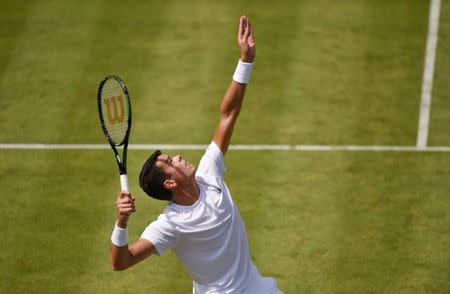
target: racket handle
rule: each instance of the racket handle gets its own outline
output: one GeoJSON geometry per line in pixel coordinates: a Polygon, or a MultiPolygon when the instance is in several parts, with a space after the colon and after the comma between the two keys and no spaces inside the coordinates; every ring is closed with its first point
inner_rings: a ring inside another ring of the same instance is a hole
{"type": "Polygon", "coordinates": [[[121,176],[120,174],[120,178],[121,190],[124,192],[130,193],[129,192],[128,178],[127,174],[122,174],[121,176]]]}

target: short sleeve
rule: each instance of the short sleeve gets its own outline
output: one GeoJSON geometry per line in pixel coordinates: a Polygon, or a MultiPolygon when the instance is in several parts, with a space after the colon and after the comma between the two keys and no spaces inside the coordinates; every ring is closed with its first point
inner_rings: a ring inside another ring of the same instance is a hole
{"type": "Polygon", "coordinates": [[[222,177],[226,169],[224,162],[224,158],[222,152],[215,142],[213,141],[207,148],[205,153],[201,159],[196,173],[197,176],[218,177],[222,177]]]}
{"type": "Polygon", "coordinates": [[[162,255],[165,250],[170,249],[174,247],[176,243],[176,231],[173,225],[168,222],[165,215],[161,214],[158,219],[151,223],[144,231],[141,236],[141,239],[145,239],[151,242],[155,247],[158,255],[162,255]]]}

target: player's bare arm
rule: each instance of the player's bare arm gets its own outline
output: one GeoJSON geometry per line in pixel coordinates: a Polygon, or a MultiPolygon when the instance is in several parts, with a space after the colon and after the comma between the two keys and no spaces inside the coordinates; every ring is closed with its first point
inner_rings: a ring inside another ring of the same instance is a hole
{"type": "MultiPolygon", "coordinates": [[[[213,140],[218,146],[224,155],[228,149],[235,123],[240,112],[246,88],[246,83],[240,83],[233,80],[230,85],[225,95],[220,108],[220,120],[214,135],[213,140]]],[[[241,53],[241,61],[247,63],[253,63],[255,56],[255,43],[253,37],[253,32],[251,24],[246,16],[241,16],[238,33],[238,42],[241,53]]]]}
{"type": "MultiPolygon", "coordinates": [[[[155,247],[148,240],[141,239],[130,245],[127,244],[123,246],[117,246],[111,243],[111,260],[113,269],[118,271],[127,269],[146,258],[155,252],[155,247]]],[[[135,203],[135,198],[129,193],[121,192],[118,197],[116,203],[117,217],[117,221],[116,223],[119,228],[123,229],[127,228],[129,217],[136,211],[134,201],[135,203]]]]}

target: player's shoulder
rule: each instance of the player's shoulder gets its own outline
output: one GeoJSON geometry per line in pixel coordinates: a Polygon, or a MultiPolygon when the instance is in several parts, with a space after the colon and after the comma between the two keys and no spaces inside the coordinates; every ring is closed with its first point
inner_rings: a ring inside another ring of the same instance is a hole
{"type": "Polygon", "coordinates": [[[205,194],[208,194],[208,191],[212,190],[216,190],[219,189],[219,191],[222,185],[223,187],[223,177],[219,176],[204,174],[196,174],[196,183],[198,184],[199,188],[205,192],[205,194]]]}
{"type": "Polygon", "coordinates": [[[224,159],[224,155],[222,151],[219,147],[216,142],[212,141],[211,142],[207,148],[205,154],[207,154],[211,156],[220,159],[218,160],[222,160],[224,159]]]}
{"type": "Polygon", "coordinates": [[[226,169],[224,162],[224,157],[222,152],[215,142],[213,140],[206,150],[205,153],[201,159],[196,172],[196,176],[203,177],[222,176],[226,169]]]}

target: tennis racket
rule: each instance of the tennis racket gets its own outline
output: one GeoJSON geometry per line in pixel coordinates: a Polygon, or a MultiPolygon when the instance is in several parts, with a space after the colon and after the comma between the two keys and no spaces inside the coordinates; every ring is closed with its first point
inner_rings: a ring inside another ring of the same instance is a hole
{"type": "Polygon", "coordinates": [[[117,75],[108,75],[100,83],[98,91],[98,109],[101,125],[104,133],[113,151],[119,168],[121,189],[125,192],[129,192],[128,180],[126,166],[128,140],[131,128],[131,106],[130,99],[127,88],[124,82],[117,75]],[[122,145],[122,156],[119,156],[118,149],[122,145]]]}

